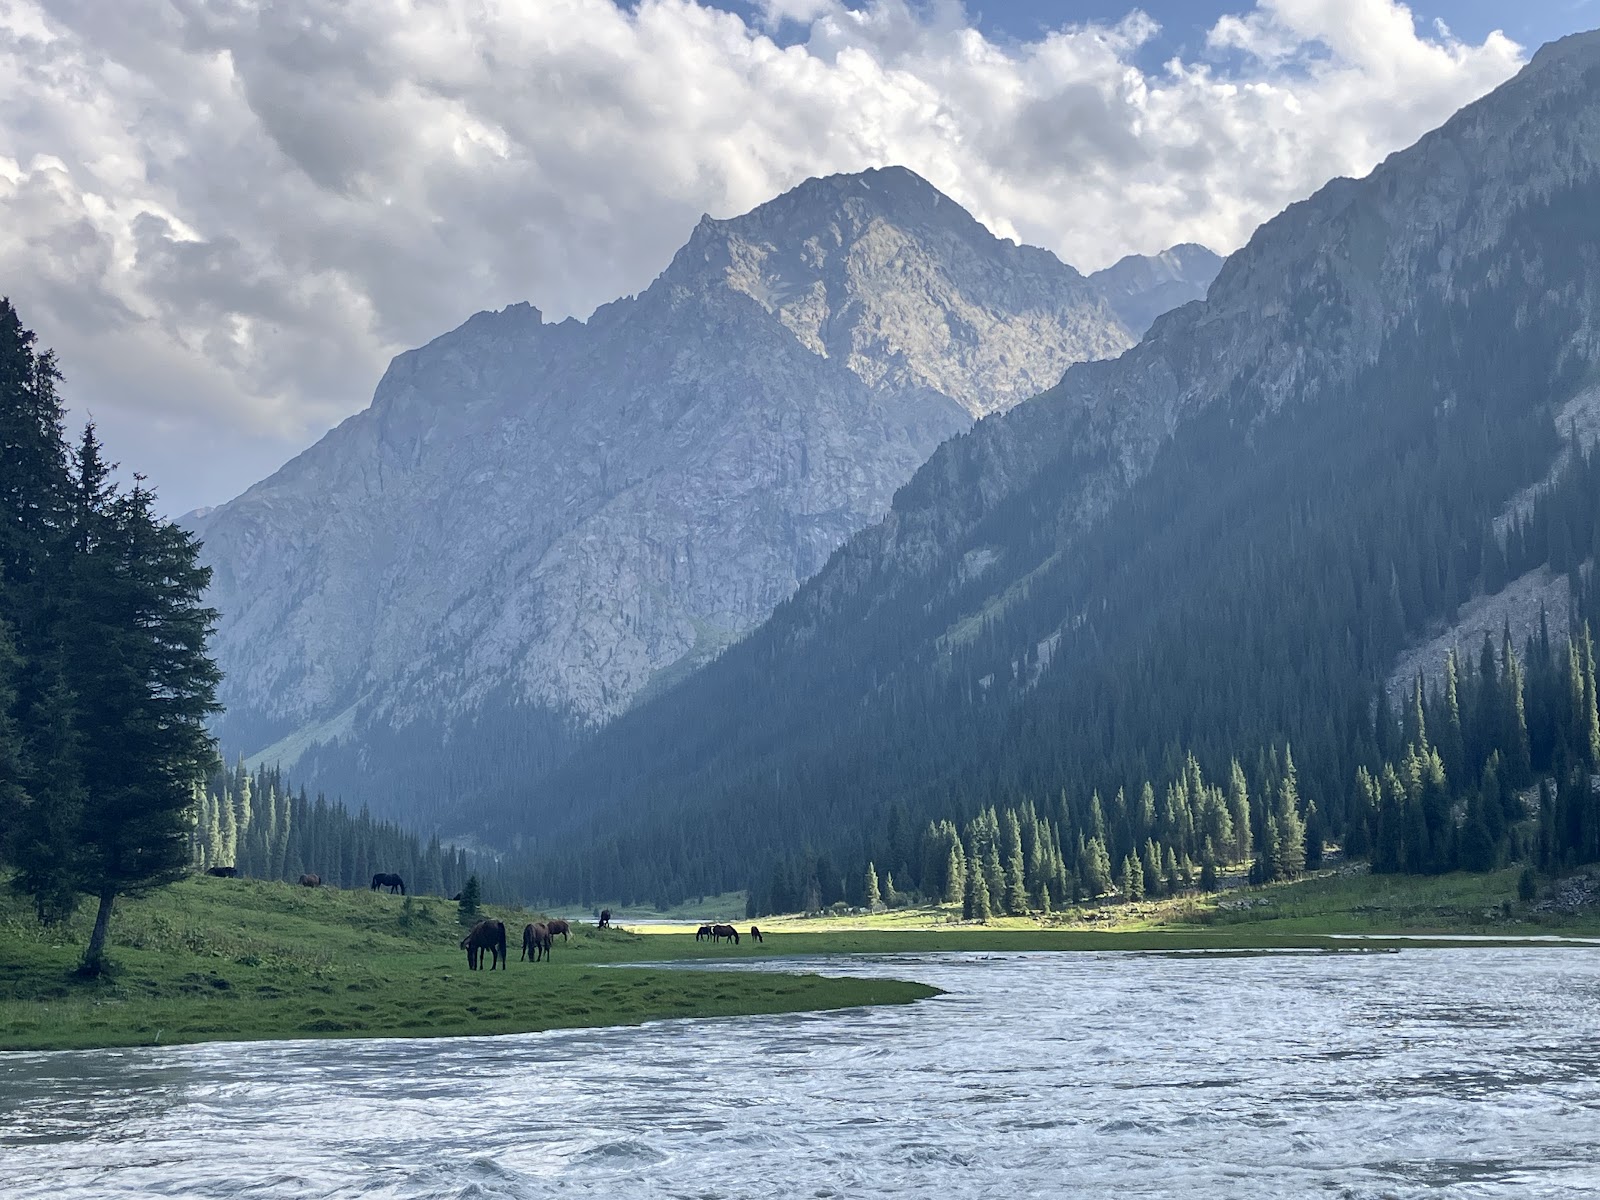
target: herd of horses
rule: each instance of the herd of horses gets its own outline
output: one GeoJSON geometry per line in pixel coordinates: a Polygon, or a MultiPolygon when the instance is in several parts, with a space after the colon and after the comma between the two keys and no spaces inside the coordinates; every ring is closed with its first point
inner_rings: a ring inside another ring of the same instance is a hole
{"type": "MultiPolygon", "coordinates": [[[[487,953],[490,959],[488,970],[507,965],[507,932],[503,920],[485,919],[477,922],[458,944],[467,954],[469,970],[481,970],[483,957],[487,953]]],[[[541,922],[529,923],[523,928],[521,961],[537,962],[550,959],[554,936],[560,935],[565,943],[569,939],[570,923],[562,919],[551,919],[541,922]]],[[[737,946],[740,942],[740,932],[731,924],[701,924],[695,935],[696,941],[711,940],[716,944],[729,939],[737,946]]],[[[406,894],[404,881],[398,874],[380,872],[373,875],[370,890],[388,889],[389,894],[406,894]]],[[[207,868],[206,875],[231,879],[237,876],[236,867],[216,867],[207,868]]],[[[310,887],[321,887],[321,876],[306,872],[299,877],[299,885],[310,887]]],[[[600,912],[597,929],[611,929],[611,910],[605,909],[600,912]]],[[[750,939],[758,943],[764,941],[759,927],[752,925],[749,930],[750,939]]],[[[460,893],[450,899],[460,900],[460,893]]]]}
{"type": "MultiPolygon", "coordinates": [[[[469,970],[485,969],[482,962],[486,954],[489,959],[488,970],[507,969],[508,957],[508,937],[505,923],[500,919],[487,918],[477,922],[460,941],[459,947],[466,952],[469,970]]],[[[522,934],[522,951],[519,961],[537,962],[550,959],[554,936],[560,934],[565,944],[569,939],[570,923],[562,919],[550,919],[545,921],[525,924],[522,934]]],[[[697,929],[696,940],[731,941],[736,945],[740,942],[739,930],[728,924],[706,924],[697,929]]],[[[611,928],[611,913],[608,909],[601,912],[597,928],[604,929],[611,928]]],[[[756,943],[764,940],[760,928],[752,924],[748,934],[756,943]]]]}
{"type": "MultiPolygon", "coordinates": [[[[730,940],[737,946],[740,942],[740,934],[736,928],[727,924],[705,924],[700,926],[696,933],[696,941],[709,940],[716,942],[730,940]]],[[[749,935],[754,942],[763,942],[763,937],[759,927],[751,925],[749,935]]]]}

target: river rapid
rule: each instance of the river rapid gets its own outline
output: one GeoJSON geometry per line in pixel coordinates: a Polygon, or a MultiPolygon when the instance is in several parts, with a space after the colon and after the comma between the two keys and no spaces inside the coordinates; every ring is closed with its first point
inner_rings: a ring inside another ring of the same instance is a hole
{"type": "Polygon", "coordinates": [[[119,1051],[0,1054],[0,1193],[12,1200],[166,1196],[241,1197],[1059,1197],[1584,1197],[1600,1194],[1600,950],[1473,948],[1237,957],[1112,953],[958,954],[751,964],[926,980],[949,994],[905,1007],[473,1039],[242,1043],[119,1051]]]}

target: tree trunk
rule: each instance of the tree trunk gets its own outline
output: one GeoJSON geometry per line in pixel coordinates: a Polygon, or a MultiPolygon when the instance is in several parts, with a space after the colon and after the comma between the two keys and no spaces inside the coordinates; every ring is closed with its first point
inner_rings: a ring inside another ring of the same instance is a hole
{"type": "Polygon", "coordinates": [[[90,943],[84,954],[84,968],[88,973],[98,974],[102,968],[104,949],[108,934],[116,893],[109,889],[101,892],[97,915],[90,943]]]}

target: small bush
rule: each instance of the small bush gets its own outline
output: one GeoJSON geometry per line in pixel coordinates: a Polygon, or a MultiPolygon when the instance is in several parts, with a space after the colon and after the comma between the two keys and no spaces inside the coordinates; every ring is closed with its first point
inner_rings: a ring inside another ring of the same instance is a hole
{"type": "Polygon", "coordinates": [[[1525,902],[1531,901],[1535,898],[1537,891],[1537,882],[1534,870],[1531,865],[1525,865],[1519,877],[1518,884],[1518,898],[1525,902]]]}

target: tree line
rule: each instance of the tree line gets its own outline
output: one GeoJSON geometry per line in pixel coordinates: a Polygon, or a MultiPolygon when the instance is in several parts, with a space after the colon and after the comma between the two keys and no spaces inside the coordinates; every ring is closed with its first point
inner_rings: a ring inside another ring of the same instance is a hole
{"type": "Polygon", "coordinates": [[[241,760],[230,768],[218,764],[194,791],[189,848],[194,868],[233,867],[241,876],[294,883],[304,874],[316,874],[324,884],[344,888],[365,888],[376,872],[400,874],[411,892],[452,896],[462,892],[470,878],[478,877],[484,898],[493,904],[518,900],[518,886],[497,861],[458,847],[442,845],[436,835],[424,842],[416,833],[393,821],[376,819],[365,805],[356,814],[319,793],[312,799],[303,786],[296,792],[277,767],[259,766],[251,772],[241,760]]]}

